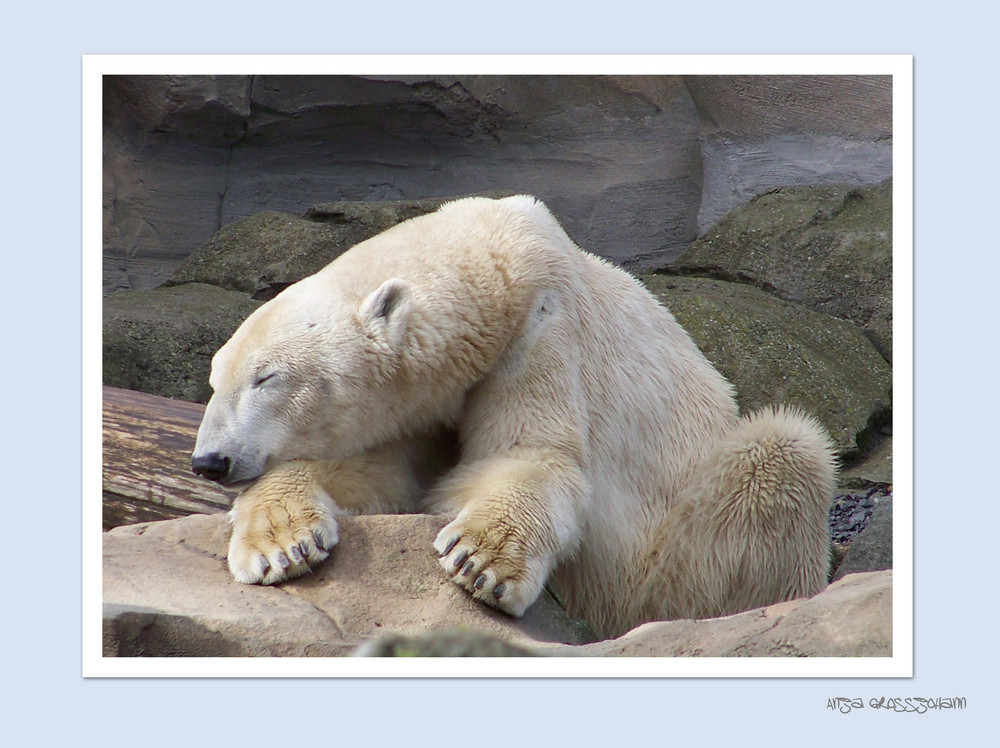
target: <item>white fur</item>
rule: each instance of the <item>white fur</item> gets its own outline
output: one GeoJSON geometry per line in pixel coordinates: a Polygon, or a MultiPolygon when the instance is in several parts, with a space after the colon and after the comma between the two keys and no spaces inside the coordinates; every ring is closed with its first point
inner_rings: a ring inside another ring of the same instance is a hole
{"type": "Polygon", "coordinates": [[[783,409],[739,420],[731,386],[707,361],[670,314],[628,274],[576,247],[541,202],[524,196],[499,200],[459,200],[359,244],[319,273],[294,285],[252,314],[213,360],[213,395],[200,430],[195,454],[222,453],[233,462],[227,481],[259,480],[238,500],[231,552],[255,573],[236,574],[246,581],[276,581],[307,570],[319,553],[277,572],[296,535],[278,524],[331,532],[326,496],[348,511],[414,511],[435,473],[444,475],[423,506],[453,517],[434,543],[447,574],[478,598],[518,616],[536,599],[546,581],[556,584],[571,611],[609,637],[645,620],[719,614],[818,592],[824,584],[827,561],[825,513],[833,486],[833,461],[828,440],[812,420],[783,409]],[[256,508],[276,503],[286,508],[287,520],[256,508]],[[456,430],[460,451],[440,430],[456,430]]]}

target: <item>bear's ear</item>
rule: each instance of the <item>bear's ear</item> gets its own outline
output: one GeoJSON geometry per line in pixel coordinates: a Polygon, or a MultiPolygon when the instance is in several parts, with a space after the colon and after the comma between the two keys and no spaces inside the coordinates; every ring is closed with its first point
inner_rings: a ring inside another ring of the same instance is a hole
{"type": "Polygon", "coordinates": [[[406,281],[396,278],[386,281],[363,300],[359,309],[359,316],[364,327],[377,336],[383,337],[395,348],[402,339],[412,306],[412,296],[409,285],[406,281]]]}

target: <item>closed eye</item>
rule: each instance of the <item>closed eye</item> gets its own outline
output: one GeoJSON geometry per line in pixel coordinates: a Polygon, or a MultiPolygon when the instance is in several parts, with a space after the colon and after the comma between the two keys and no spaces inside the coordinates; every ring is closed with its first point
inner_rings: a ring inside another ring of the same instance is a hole
{"type": "Polygon", "coordinates": [[[277,372],[272,372],[259,375],[254,379],[253,384],[254,387],[258,387],[262,385],[266,382],[274,378],[277,374],[277,372]]]}

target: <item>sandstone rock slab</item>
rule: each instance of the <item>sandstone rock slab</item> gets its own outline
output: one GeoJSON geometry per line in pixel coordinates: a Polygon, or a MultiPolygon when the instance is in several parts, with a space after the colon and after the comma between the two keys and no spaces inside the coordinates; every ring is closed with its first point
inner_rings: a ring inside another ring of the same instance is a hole
{"type": "MultiPolygon", "coordinates": [[[[572,651],[592,656],[725,657],[890,657],[892,653],[892,570],[847,576],[812,598],[786,602],[723,618],[694,621],[690,620],[647,623],[616,639],[575,647],[572,651]]],[[[549,648],[554,653],[564,648],[549,648]]]]}
{"type": "Polygon", "coordinates": [[[225,515],[194,515],[181,519],[116,528],[104,536],[104,656],[339,656],[357,653],[402,656],[799,657],[886,657],[892,654],[892,570],[848,575],[812,598],[786,602],[720,619],[647,623],[614,640],[594,642],[584,624],[568,619],[552,598],[545,596],[518,621],[477,603],[441,575],[429,543],[443,520],[428,516],[355,517],[342,520],[342,541],[329,561],[310,576],[273,587],[237,585],[230,577],[223,561],[229,533],[225,515]]]}
{"type": "Polygon", "coordinates": [[[233,581],[224,563],[229,533],[227,516],[218,513],[123,527],[104,533],[103,567],[104,649],[105,656],[332,656],[347,655],[360,644],[383,632],[414,633],[437,629],[467,628],[516,643],[544,641],[577,644],[591,639],[585,626],[568,618],[552,597],[545,595],[518,621],[478,603],[448,580],[439,567],[431,544],[444,519],[420,515],[346,517],[340,522],[341,540],[329,559],[312,574],[272,587],[241,585],[233,581]]]}
{"type": "Polygon", "coordinates": [[[890,657],[892,653],[892,571],[849,575],[812,598],[790,601],[718,619],[651,622],[638,627],[618,638],[577,646],[545,644],[514,644],[485,634],[465,631],[448,631],[406,635],[395,634],[380,636],[358,648],[354,655],[366,657],[456,657],[473,656],[610,657],[615,658],[648,657],[761,657],[776,658],[799,657],[890,657]]]}

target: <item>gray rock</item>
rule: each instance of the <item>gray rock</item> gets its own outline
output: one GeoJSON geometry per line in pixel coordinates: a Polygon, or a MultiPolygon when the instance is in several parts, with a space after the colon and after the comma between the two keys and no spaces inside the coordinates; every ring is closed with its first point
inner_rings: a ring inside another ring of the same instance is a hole
{"type": "Polygon", "coordinates": [[[735,138],[763,138],[798,133],[847,136],[872,140],[890,138],[892,134],[892,76],[851,75],[703,75],[685,77],[685,83],[698,105],[703,134],[724,133],[735,138]]]}
{"type": "Polygon", "coordinates": [[[797,405],[816,416],[829,431],[839,451],[846,456],[855,456],[872,423],[884,420],[891,407],[892,369],[870,342],[853,324],[783,301],[749,285],[699,278],[646,274],[640,279],[671,311],[707,357],[736,387],[738,401],[743,412],[778,403],[797,405]]]}
{"type": "Polygon", "coordinates": [[[800,302],[812,309],[857,323],[886,359],[892,360],[892,217],[891,180],[874,187],[854,188],[843,185],[784,188],[769,192],[732,211],[671,265],[669,271],[747,282],[789,300],[800,302]]]}
{"type": "Polygon", "coordinates": [[[220,76],[198,75],[173,76],[153,75],[105,75],[103,82],[105,131],[108,136],[121,139],[134,146],[140,146],[162,134],[177,134],[197,144],[208,146],[231,147],[243,139],[246,119],[250,114],[250,78],[246,76],[220,76]]]}
{"type": "Polygon", "coordinates": [[[329,559],[310,575],[275,586],[240,585],[232,579],[224,563],[230,528],[224,513],[120,527],[104,534],[103,564],[104,654],[110,656],[336,656],[349,654],[359,645],[383,633],[411,635],[438,629],[469,629],[521,645],[534,642],[582,643],[593,640],[583,623],[569,619],[552,597],[545,595],[520,619],[512,619],[479,603],[449,581],[440,568],[431,543],[445,519],[419,515],[347,517],[340,519],[340,542],[329,559]]]}
{"type": "Polygon", "coordinates": [[[839,580],[850,574],[891,569],[893,565],[892,496],[881,498],[876,505],[874,511],[865,528],[850,544],[846,554],[833,577],[833,581],[839,580]]]}
{"type": "Polygon", "coordinates": [[[108,386],[130,389],[195,402],[206,402],[211,394],[208,382],[212,357],[247,316],[260,304],[244,294],[201,284],[188,285],[144,291],[121,291],[105,297],[103,307],[103,383],[108,386]]]}
{"type": "Polygon", "coordinates": [[[841,486],[848,488],[863,488],[873,486],[883,486],[893,484],[892,436],[881,438],[858,462],[847,465],[841,470],[840,479],[841,486]]]}

